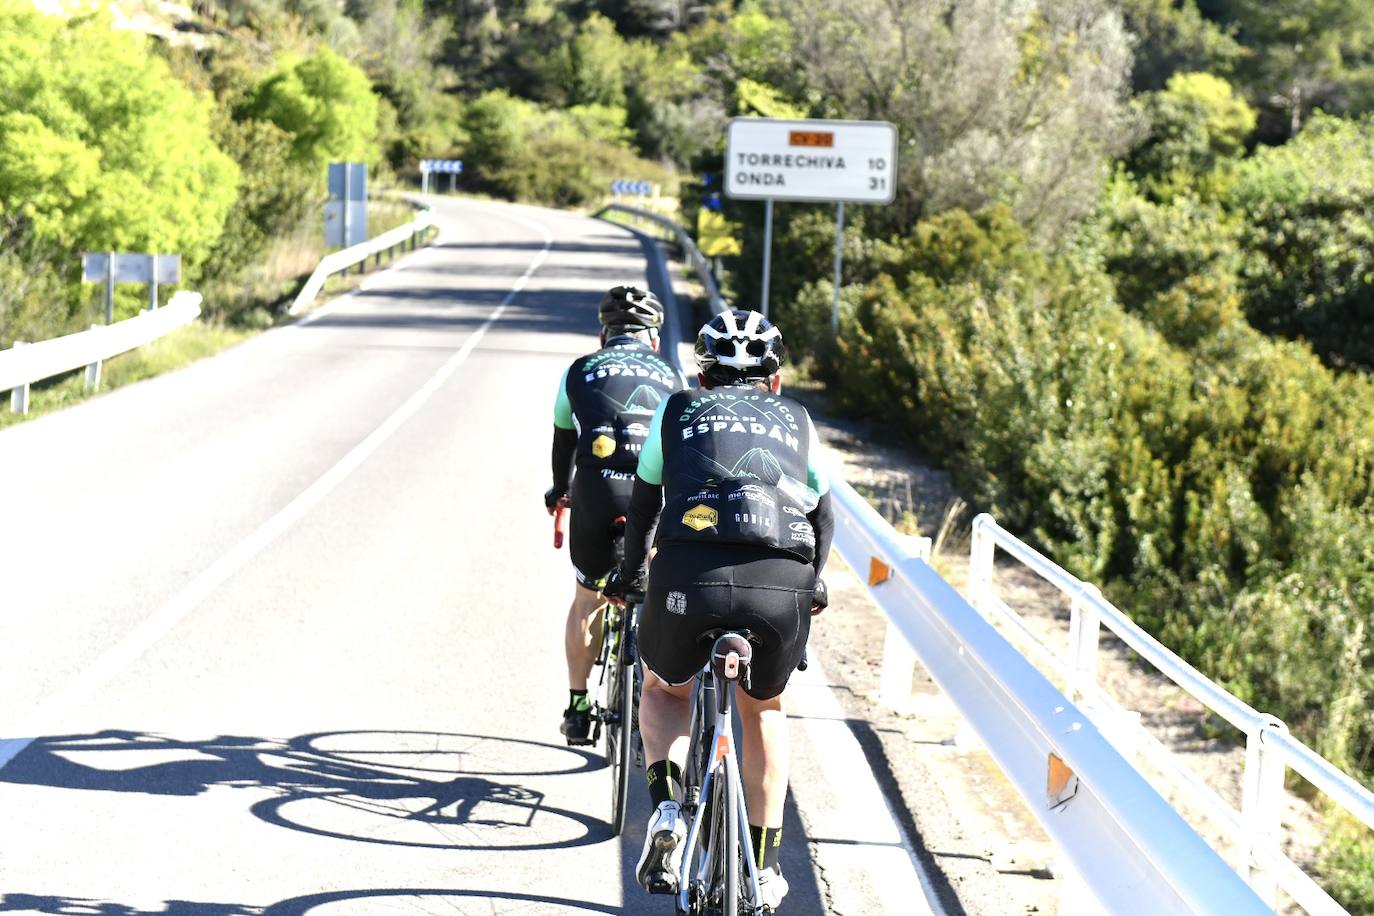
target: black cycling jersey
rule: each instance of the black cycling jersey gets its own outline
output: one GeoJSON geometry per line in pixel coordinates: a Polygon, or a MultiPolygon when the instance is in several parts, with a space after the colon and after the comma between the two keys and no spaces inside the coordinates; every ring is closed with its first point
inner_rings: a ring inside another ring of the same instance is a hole
{"type": "Polygon", "coordinates": [[[649,422],[659,405],[668,395],[686,386],[684,378],[649,346],[628,335],[608,340],[603,348],[574,362],[564,375],[555,407],[555,427],[577,431],[576,462],[578,469],[634,471],[649,428],[649,422]]]}
{"type": "Polygon", "coordinates": [[[655,410],[673,392],[686,386],[685,379],[650,347],[627,335],[609,339],[603,348],[572,363],[560,383],[555,409],[552,460],[555,493],[572,492],[569,549],[579,583],[594,590],[614,565],[613,542],[613,519],[627,514],[636,466],[655,410]]]}

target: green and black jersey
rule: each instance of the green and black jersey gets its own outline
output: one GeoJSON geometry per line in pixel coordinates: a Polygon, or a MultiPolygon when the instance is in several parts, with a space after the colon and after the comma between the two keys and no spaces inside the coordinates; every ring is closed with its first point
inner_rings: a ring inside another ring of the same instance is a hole
{"type": "Polygon", "coordinates": [[[816,459],[819,453],[815,429],[803,406],[789,398],[743,385],[678,392],[663,400],[652,418],[636,469],[644,483],[663,486],[663,507],[658,534],[659,542],[698,541],[753,544],[783,550],[810,564],[816,557],[817,535],[810,517],[830,485],[816,459]]]}

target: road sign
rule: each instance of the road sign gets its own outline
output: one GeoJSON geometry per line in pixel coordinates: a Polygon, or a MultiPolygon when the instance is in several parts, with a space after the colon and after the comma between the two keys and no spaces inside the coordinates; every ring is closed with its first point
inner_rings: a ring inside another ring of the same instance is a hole
{"type": "Polygon", "coordinates": [[[651,186],[649,181],[614,180],[612,183],[612,192],[617,195],[622,194],[633,194],[643,196],[648,196],[651,191],[651,186]]]}
{"type": "Polygon", "coordinates": [[[365,242],[368,238],[367,205],[367,165],[360,163],[330,163],[328,174],[329,201],[325,205],[324,217],[326,245],[330,247],[348,247],[365,242]]]}
{"type": "Polygon", "coordinates": [[[102,282],[106,284],[105,299],[106,324],[113,323],[114,286],[118,283],[144,283],[148,285],[150,309],[158,308],[158,285],[162,283],[178,284],[181,279],[181,256],[176,254],[112,253],[87,253],[82,255],[83,280],[89,282],[102,282]]]}
{"type": "Polygon", "coordinates": [[[362,163],[331,163],[328,172],[328,189],[329,197],[336,200],[343,199],[358,201],[366,201],[367,167],[362,163]]]}
{"type": "MultiPolygon", "coordinates": [[[[154,255],[137,253],[83,253],[83,280],[90,282],[104,282],[111,280],[116,283],[148,283],[154,279],[154,255]],[[112,270],[110,262],[111,257],[113,261],[112,270]]],[[[181,256],[177,254],[158,254],[156,258],[156,282],[164,284],[179,284],[181,277],[181,256]]]]}
{"type": "Polygon", "coordinates": [[[425,159],[420,161],[420,167],[422,182],[422,193],[429,193],[429,178],[431,174],[450,174],[450,191],[456,190],[456,175],[463,173],[463,162],[459,160],[445,160],[425,159]]]}
{"type": "Polygon", "coordinates": [[[804,121],[737,117],[728,123],[725,186],[727,196],[738,199],[889,204],[894,199],[897,144],[896,128],[889,122],[828,120],[804,121]]]}

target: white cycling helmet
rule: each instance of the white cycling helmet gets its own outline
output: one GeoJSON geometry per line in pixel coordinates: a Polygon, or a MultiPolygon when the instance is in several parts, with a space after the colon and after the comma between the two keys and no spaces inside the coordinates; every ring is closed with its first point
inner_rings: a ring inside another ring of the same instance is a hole
{"type": "Polygon", "coordinates": [[[785,360],[781,331],[759,312],[739,309],[718,314],[702,327],[698,336],[695,349],[698,365],[704,375],[725,380],[766,378],[776,373],[785,360]]]}

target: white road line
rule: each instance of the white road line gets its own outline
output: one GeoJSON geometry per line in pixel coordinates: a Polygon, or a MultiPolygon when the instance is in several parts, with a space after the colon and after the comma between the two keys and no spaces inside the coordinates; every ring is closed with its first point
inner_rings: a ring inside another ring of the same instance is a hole
{"type": "Polygon", "coordinates": [[[137,659],[241,568],[288,530],[362,464],[379,447],[428,400],[467,358],[547,258],[553,243],[552,233],[542,225],[515,217],[515,221],[539,232],[544,237],[544,246],[499,305],[454,354],[431,377],[369,435],[295,498],[202,572],[86,668],[55,696],[37,706],[13,728],[4,729],[9,734],[28,736],[0,740],[0,769],[6,765],[43,732],[43,724],[58,720],[137,659]]]}
{"type": "Polygon", "coordinates": [[[880,913],[905,916],[947,916],[938,895],[877,782],[863,750],[847,724],[847,717],[831,690],[823,668],[813,654],[807,670],[794,675],[788,689],[789,714],[796,717],[822,774],[822,790],[813,794],[794,782],[793,789],[819,871],[827,875],[838,912],[851,912],[853,902],[838,898],[858,892],[861,884],[880,903],[880,913]]]}

